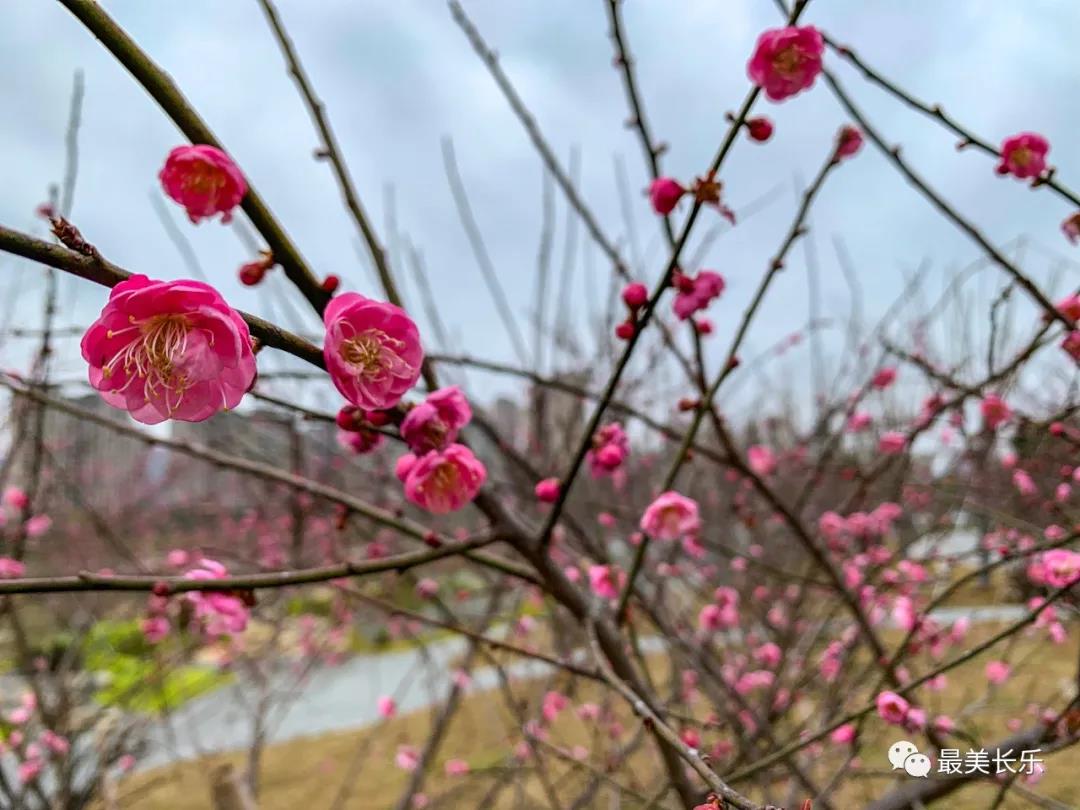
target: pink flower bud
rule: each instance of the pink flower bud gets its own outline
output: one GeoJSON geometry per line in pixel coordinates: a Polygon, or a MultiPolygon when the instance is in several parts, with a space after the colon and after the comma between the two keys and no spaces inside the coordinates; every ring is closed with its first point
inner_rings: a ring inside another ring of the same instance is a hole
{"type": "Polygon", "coordinates": [[[650,186],[649,195],[652,206],[656,213],[665,216],[672,212],[681,198],[686,193],[686,189],[677,181],[668,177],[662,177],[654,180],[650,186]]]}

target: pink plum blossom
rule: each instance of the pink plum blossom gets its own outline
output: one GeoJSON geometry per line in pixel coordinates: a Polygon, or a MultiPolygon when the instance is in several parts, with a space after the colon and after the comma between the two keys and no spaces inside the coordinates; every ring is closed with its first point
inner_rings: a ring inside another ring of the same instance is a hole
{"type": "Polygon", "coordinates": [[[1012,410],[1002,398],[995,394],[989,394],[981,401],[980,408],[984,423],[990,430],[994,430],[1006,423],[1012,418],[1012,410]]]}
{"type": "Polygon", "coordinates": [[[400,427],[401,435],[414,453],[421,454],[431,450],[441,449],[456,440],[461,429],[472,420],[472,410],[457,385],[437,390],[428,395],[424,402],[411,409],[402,422],[400,427]]]}
{"type": "Polygon", "coordinates": [[[775,455],[771,449],[763,445],[754,445],[749,448],[747,452],[747,457],[748,465],[753,472],[761,477],[767,477],[771,475],[775,472],[777,465],[777,460],[775,455]]]}
{"type": "Polygon", "coordinates": [[[748,75],[755,85],[762,88],[771,101],[781,101],[797,94],[810,87],[821,72],[824,41],[817,29],[811,26],[793,27],[766,30],[760,35],[754,52],[748,64],[748,75]]]}
{"type": "Polygon", "coordinates": [[[1050,148],[1049,142],[1040,134],[1025,132],[1005,138],[1000,147],[1001,159],[996,168],[998,174],[1010,174],[1019,179],[1027,179],[1039,177],[1047,168],[1046,158],[1050,148]]]}
{"type": "Polygon", "coordinates": [[[695,534],[700,530],[701,522],[697,501],[673,491],[669,491],[661,494],[647,507],[640,521],[640,527],[646,533],[656,539],[672,541],[695,534]]]}
{"type": "Polygon", "coordinates": [[[98,319],[87,330],[81,342],[82,355],[88,364],[90,382],[108,404],[126,410],[139,422],[152,425],[168,419],[202,421],[220,411],[234,409],[255,381],[256,365],[248,326],[211,285],[196,281],[155,281],[137,274],[116,285],[98,319]]]}
{"type": "Polygon", "coordinates": [[[350,292],[335,296],[324,310],[325,335],[324,356],[328,371],[337,390],[354,406],[367,410],[382,410],[394,407],[419,378],[424,354],[416,326],[404,311],[392,304],[369,299],[357,293],[350,292]]]}
{"type": "Polygon", "coordinates": [[[910,710],[910,704],[902,697],[891,691],[883,691],[876,698],[877,711],[880,717],[888,723],[894,725],[902,725],[910,710]]]}
{"type": "Polygon", "coordinates": [[[402,479],[406,497],[409,501],[434,514],[444,514],[461,509],[475,498],[487,476],[486,467],[475,456],[469,448],[460,444],[452,444],[442,450],[435,450],[427,453],[418,459],[410,455],[399,459],[397,472],[401,478],[403,465],[407,468],[402,479]],[[407,458],[412,458],[411,462],[401,464],[407,458]]]}
{"type": "Polygon", "coordinates": [[[985,670],[986,677],[989,682],[994,685],[1001,685],[1008,679],[1011,673],[1011,668],[1006,662],[998,660],[987,662],[985,670]]]}
{"type": "Polygon", "coordinates": [[[217,147],[205,144],[179,146],[171,150],[158,177],[167,196],[184,207],[190,220],[196,224],[205,218],[211,218],[220,213],[223,224],[230,222],[233,209],[240,203],[247,191],[247,184],[242,173],[230,157],[217,147]]]}

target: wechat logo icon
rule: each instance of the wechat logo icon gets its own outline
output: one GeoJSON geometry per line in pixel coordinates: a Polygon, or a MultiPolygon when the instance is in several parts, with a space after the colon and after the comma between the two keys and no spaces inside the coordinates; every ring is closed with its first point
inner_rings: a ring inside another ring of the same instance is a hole
{"type": "Polygon", "coordinates": [[[931,762],[928,756],[920,753],[915,745],[909,741],[898,741],[889,748],[888,758],[893,770],[903,770],[911,777],[926,778],[931,770],[931,762]]]}

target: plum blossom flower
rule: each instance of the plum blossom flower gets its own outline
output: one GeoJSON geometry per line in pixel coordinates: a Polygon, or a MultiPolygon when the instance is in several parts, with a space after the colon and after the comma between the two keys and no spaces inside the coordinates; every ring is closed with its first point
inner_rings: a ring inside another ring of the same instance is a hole
{"type": "Polygon", "coordinates": [[[216,147],[205,144],[193,145],[182,145],[171,150],[159,175],[163,189],[168,196],[185,208],[190,220],[196,224],[205,218],[211,218],[220,213],[222,223],[231,222],[232,210],[240,203],[247,191],[247,184],[240,170],[228,155],[216,147]]]}
{"type": "Polygon", "coordinates": [[[762,116],[750,118],[746,120],[746,125],[748,134],[751,140],[761,143],[768,141],[771,137],[774,131],[774,126],[770,119],[762,116]]]}
{"type": "Polygon", "coordinates": [[[761,34],[747,67],[749,76],[753,83],[762,88],[771,101],[781,101],[811,87],[822,70],[822,58],[824,50],[824,43],[821,33],[812,26],[792,27],[767,30],[761,34]]]}
{"type": "Polygon", "coordinates": [[[49,729],[45,729],[41,734],[40,741],[49,752],[59,757],[66,756],[70,749],[70,743],[67,738],[49,729]]]}
{"type": "Polygon", "coordinates": [[[412,745],[403,744],[398,747],[395,757],[395,763],[397,767],[404,771],[411,772],[415,770],[419,763],[420,755],[419,751],[412,745]]]}
{"type": "Polygon", "coordinates": [[[1014,486],[1022,495],[1029,496],[1037,494],[1037,487],[1029,473],[1021,469],[1014,469],[1012,476],[1012,481],[1014,486]]]}
{"type": "Polygon", "coordinates": [[[1069,243],[1075,245],[1080,243],[1080,210],[1067,218],[1062,222],[1061,227],[1062,231],[1069,243]]]}
{"type": "Polygon", "coordinates": [[[596,478],[611,474],[618,470],[629,455],[629,440],[621,424],[617,422],[612,422],[599,429],[593,437],[591,447],[587,454],[591,475],[596,478]]]}
{"type": "Polygon", "coordinates": [[[830,735],[830,739],[837,744],[846,744],[851,742],[855,739],[856,733],[856,729],[854,725],[850,723],[846,723],[836,728],[830,735]]]}
{"type": "Polygon", "coordinates": [[[89,381],[109,405],[127,410],[134,419],[145,424],[155,424],[170,418],[185,421],[202,421],[222,410],[234,409],[254,382],[256,365],[248,326],[211,285],[196,281],[155,281],[137,274],[116,285],[98,319],[88,329],[81,342],[82,355],[89,365],[89,381]]]}
{"type": "Polygon", "coordinates": [[[883,367],[877,371],[871,381],[872,387],[881,390],[889,388],[895,381],[897,377],[897,370],[893,367],[883,367]]]}
{"type": "Polygon", "coordinates": [[[451,776],[460,776],[467,775],[470,771],[470,767],[468,763],[461,759],[451,759],[446,762],[444,767],[446,775],[451,776]]]}
{"type": "Polygon", "coordinates": [[[141,623],[141,630],[147,642],[151,644],[155,644],[159,643],[168,637],[171,627],[169,620],[165,615],[153,615],[143,619],[141,623]]]}
{"type": "Polygon", "coordinates": [[[380,433],[364,427],[354,430],[339,430],[336,435],[337,443],[344,449],[358,455],[363,455],[374,451],[382,445],[384,437],[380,433]]]}
{"type": "Polygon", "coordinates": [[[652,181],[649,190],[650,201],[654,210],[658,214],[665,216],[671,213],[687,190],[677,181],[669,177],[659,177],[652,181]]]}
{"type": "Polygon", "coordinates": [[[1008,679],[1011,673],[1011,668],[1006,662],[998,660],[994,660],[987,663],[985,672],[988,682],[994,685],[1001,685],[1008,679]]]}
{"type": "Polygon", "coordinates": [[[1080,553],[1065,549],[1052,549],[1039,556],[1028,568],[1028,576],[1035,583],[1047,585],[1054,588],[1067,587],[1080,581],[1080,553]]]}
{"type": "Polygon", "coordinates": [[[353,405],[366,410],[381,410],[394,407],[418,379],[424,355],[416,325],[402,309],[391,304],[369,299],[357,293],[348,292],[333,298],[324,311],[325,336],[324,355],[328,371],[338,391],[353,405]]]}
{"type": "Polygon", "coordinates": [[[413,503],[434,514],[444,514],[459,510],[473,500],[486,479],[487,473],[484,464],[476,458],[468,447],[454,443],[442,450],[433,450],[418,458],[411,454],[401,457],[398,461],[396,472],[403,482],[406,498],[413,503]]]}
{"type": "Polygon", "coordinates": [[[18,578],[23,576],[25,572],[25,565],[21,562],[12,558],[0,557],[0,579],[11,578],[18,578]]]}
{"type": "Polygon", "coordinates": [[[980,408],[987,429],[994,430],[1008,422],[1013,416],[1012,410],[1002,398],[995,394],[989,394],[981,401],[980,408]]]}
{"type": "Polygon", "coordinates": [[[879,440],[879,449],[882,453],[889,454],[897,454],[903,452],[907,442],[907,437],[901,432],[892,431],[882,434],[879,440]]]}
{"type": "Polygon", "coordinates": [[[5,489],[3,496],[3,503],[17,510],[24,510],[29,506],[30,501],[29,495],[21,488],[14,486],[10,486],[5,489]]]}
{"type": "Polygon", "coordinates": [[[554,691],[548,691],[544,696],[542,703],[541,713],[545,722],[550,724],[569,704],[569,700],[565,695],[560,692],[554,691]]]}
{"type": "Polygon", "coordinates": [[[640,526],[643,531],[656,539],[671,541],[694,535],[700,530],[701,522],[697,501],[673,491],[667,491],[658,496],[646,509],[640,521],[640,526]]]}
{"type": "Polygon", "coordinates": [[[902,725],[905,721],[910,710],[910,704],[902,697],[891,691],[883,691],[876,697],[876,705],[879,716],[888,723],[894,725],[902,725]]]}
{"type": "Polygon", "coordinates": [[[846,423],[846,429],[853,433],[859,433],[869,428],[873,420],[872,416],[868,412],[862,411],[856,411],[849,416],[846,423]]]}
{"type": "Polygon", "coordinates": [[[1076,363],[1080,364],[1080,330],[1074,330],[1067,334],[1061,343],[1061,347],[1076,363]]]}
{"type": "Polygon", "coordinates": [[[834,158],[838,162],[847,158],[854,156],[860,149],[863,143],[863,136],[859,129],[850,125],[845,125],[838,132],[837,137],[834,158]]]}
{"type": "Polygon", "coordinates": [[[535,486],[534,491],[536,499],[543,503],[554,503],[559,497],[561,486],[558,478],[548,478],[540,481],[535,486]]]}
{"type": "Polygon", "coordinates": [[[715,631],[723,627],[723,623],[722,619],[723,615],[722,608],[718,605],[711,603],[705,605],[700,609],[698,617],[698,625],[701,630],[707,632],[715,631]]]}
{"type": "Polygon", "coordinates": [[[402,422],[400,428],[401,434],[413,452],[420,454],[435,449],[441,449],[456,440],[461,429],[472,420],[472,411],[465,397],[457,386],[451,386],[434,391],[428,395],[424,402],[411,409],[402,422]]]}
{"type": "Polygon", "coordinates": [[[712,301],[721,295],[726,285],[723,277],[719,274],[709,270],[702,270],[696,276],[691,277],[679,272],[674,275],[672,282],[678,291],[673,303],[673,311],[680,320],[685,320],[695,313],[707,308],[712,301]]]}
{"type": "Polygon", "coordinates": [[[609,565],[591,565],[588,569],[588,575],[591,589],[600,598],[610,600],[616,599],[626,580],[626,573],[609,565]]]}
{"type": "Polygon", "coordinates": [[[771,475],[775,472],[777,465],[776,457],[771,449],[763,445],[754,445],[749,448],[747,452],[747,457],[748,465],[755,474],[761,477],[767,477],[771,475]]]}
{"type": "Polygon", "coordinates": [[[29,757],[18,764],[17,774],[20,784],[24,785],[29,784],[37,780],[44,768],[45,764],[43,760],[39,757],[29,757]]]}
{"type": "MultiPolygon", "coordinates": [[[[216,636],[241,633],[246,629],[249,616],[249,610],[242,597],[227,592],[207,591],[189,591],[184,594],[187,601],[193,606],[196,619],[201,620],[208,635],[216,636]]],[[[190,570],[184,575],[185,579],[203,581],[221,579],[228,577],[228,571],[219,561],[204,557],[190,570]]]]}
{"type": "Polygon", "coordinates": [[[1005,138],[1000,147],[1001,159],[995,170],[1000,175],[1011,174],[1019,179],[1028,179],[1038,177],[1046,170],[1046,157],[1050,148],[1049,142],[1040,134],[1025,132],[1005,138]]]}
{"type": "Polygon", "coordinates": [[[385,719],[393,718],[397,711],[397,706],[395,701],[392,697],[383,695],[379,697],[377,701],[377,710],[380,716],[385,719]]]}

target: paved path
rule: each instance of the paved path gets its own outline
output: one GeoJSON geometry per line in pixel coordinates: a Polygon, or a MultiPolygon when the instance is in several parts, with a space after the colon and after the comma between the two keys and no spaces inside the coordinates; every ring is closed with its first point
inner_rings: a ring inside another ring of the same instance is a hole
{"type": "MultiPolygon", "coordinates": [[[[450,637],[417,649],[353,658],[338,666],[316,669],[298,683],[295,671],[284,670],[272,676],[275,698],[270,705],[283,705],[281,711],[271,711],[267,737],[270,743],[362,727],[379,721],[376,704],[381,695],[394,694],[401,712],[411,712],[439,704],[449,688],[450,668],[466,649],[464,640],[450,637]]],[[[252,739],[252,710],[250,689],[228,686],[190,702],[151,735],[151,750],[139,767],[148,768],[206,753],[246,748],[252,739]]],[[[940,608],[930,614],[936,621],[948,625],[965,615],[974,622],[1015,621],[1027,613],[1024,605],[997,606],[940,608]]],[[[552,668],[540,661],[519,659],[505,669],[515,679],[537,678],[550,672],[552,668]]],[[[497,673],[491,668],[474,671],[470,691],[485,691],[498,686],[497,673]]],[[[659,648],[659,639],[644,639],[645,648],[659,648]]]]}

